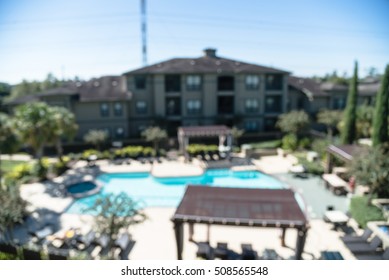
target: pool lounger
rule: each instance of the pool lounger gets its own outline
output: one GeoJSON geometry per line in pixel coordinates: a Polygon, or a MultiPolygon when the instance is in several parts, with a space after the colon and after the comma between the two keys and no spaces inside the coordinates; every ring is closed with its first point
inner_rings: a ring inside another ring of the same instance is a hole
{"type": "Polygon", "coordinates": [[[373,232],[369,229],[368,228],[364,230],[363,234],[359,236],[353,235],[346,235],[343,237],[341,237],[341,240],[345,243],[363,242],[367,242],[369,238],[372,234],[373,232]]]}
{"type": "Polygon", "coordinates": [[[347,248],[354,254],[362,253],[371,254],[375,254],[378,250],[382,243],[381,239],[377,236],[376,236],[369,242],[371,243],[366,242],[356,243],[346,243],[347,248]]]}
{"type": "Polygon", "coordinates": [[[359,260],[389,260],[389,248],[387,248],[383,253],[369,254],[356,254],[355,257],[359,260]]]}

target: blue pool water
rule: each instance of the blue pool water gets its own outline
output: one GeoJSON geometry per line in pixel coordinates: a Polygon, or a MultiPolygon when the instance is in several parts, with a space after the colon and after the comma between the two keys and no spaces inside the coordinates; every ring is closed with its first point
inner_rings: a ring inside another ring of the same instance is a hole
{"type": "Polygon", "coordinates": [[[92,182],[86,181],[88,182],[83,182],[77,183],[67,187],[67,191],[73,194],[84,193],[92,190],[96,188],[96,184],[95,184],[92,182]]]}
{"type": "Polygon", "coordinates": [[[250,188],[262,188],[275,189],[286,188],[285,184],[274,178],[265,174],[255,171],[232,171],[228,169],[220,169],[218,170],[208,170],[202,176],[171,178],[156,178],[147,173],[131,173],[109,174],[103,174],[97,178],[104,186],[99,194],[75,200],[66,212],[71,213],[82,213],[84,209],[90,207],[99,196],[103,196],[109,193],[119,194],[123,192],[130,196],[133,200],[140,202],[142,207],[177,207],[183,196],[187,184],[227,187],[250,188]]]}
{"type": "Polygon", "coordinates": [[[379,226],[380,230],[387,234],[388,236],[389,234],[389,226],[379,226]]]}

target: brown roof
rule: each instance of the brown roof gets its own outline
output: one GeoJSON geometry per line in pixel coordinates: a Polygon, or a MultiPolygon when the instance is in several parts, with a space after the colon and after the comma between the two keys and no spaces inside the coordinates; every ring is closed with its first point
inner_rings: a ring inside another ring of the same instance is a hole
{"type": "Polygon", "coordinates": [[[188,186],[182,200],[173,217],[173,221],[213,224],[238,225],[247,226],[274,227],[306,227],[308,223],[305,213],[300,207],[295,197],[295,193],[290,189],[257,189],[235,188],[227,188],[203,186],[188,186]]]}
{"type": "Polygon", "coordinates": [[[349,161],[353,159],[353,155],[358,154],[363,148],[363,147],[356,145],[341,145],[337,146],[333,145],[329,145],[331,146],[328,146],[327,151],[331,153],[344,159],[349,161]]]}
{"type": "Polygon", "coordinates": [[[269,73],[275,73],[286,74],[290,72],[278,69],[244,62],[220,57],[213,55],[206,55],[196,58],[175,58],[157,63],[152,65],[126,72],[125,74],[175,74],[198,73],[269,73]]]}
{"type": "Polygon", "coordinates": [[[77,90],[80,94],[80,102],[101,101],[108,101],[127,100],[131,99],[131,93],[126,91],[125,80],[124,76],[106,76],[95,79],[93,79],[78,85],[77,90]]]}
{"type": "Polygon", "coordinates": [[[71,82],[67,83],[60,87],[49,89],[43,92],[35,94],[19,97],[7,103],[7,104],[14,105],[22,104],[27,102],[40,101],[42,97],[59,96],[67,95],[70,96],[79,96],[80,102],[107,101],[112,101],[127,100],[131,99],[131,92],[126,91],[125,80],[124,76],[103,76],[103,77],[92,79],[88,81],[71,82]]]}
{"type": "Polygon", "coordinates": [[[288,82],[289,86],[291,86],[301,91],[305,94],[310,98],[312,98],[316,96],[321,97],[328,97],[329,95],[328,93],[323,91],[319,82],[315,81],[314,79],[297,77],[293,76],[289,76],[288,78],[288,82]]]}
{"type": "Polygon", "coordinates": [[[183,127],[179,127],[178,132],[181,135],[194,137],[197,136],[212,136],[227,135],[231,133],[231,129],[224,125],[216,125],[214,126],[195,126],[183,127]]]}

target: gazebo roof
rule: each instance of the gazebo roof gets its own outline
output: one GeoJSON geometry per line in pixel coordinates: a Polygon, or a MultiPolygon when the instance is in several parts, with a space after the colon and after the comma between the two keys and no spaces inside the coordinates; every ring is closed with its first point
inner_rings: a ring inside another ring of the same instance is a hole
{"type": "Polygon", "coordinates": [[[337,146],[333,145],[329,145],[331,146],[328,146],[327,151],[334,155],[339,157],[347,161],[351,161],[353,158],[353,156],[361,151],[362,147],[361,147],[357,145],[341,145],[337,146]]]}
{"type": "Polygon", "coordinates": [[[174,222],[202,223],[207,224],[232,225],[245,226],[268,227],[301,228],[306,228],[308,225],[308,221],[304,212],[299,205],[296,199],[295,194],[291,189],[255,189],[229,188],[202,186],[188,186],[183,198],[173,217],[174,222]]]}
{"type": "Polygon", "coordinates": [[[179,135],[182,136],[196,137],[213,136],[227,135],[231,134],[231,129],[224,125],[216,125],[214,126],[195,126],[183,127],[179,127],[178,132],[179,135]]]}

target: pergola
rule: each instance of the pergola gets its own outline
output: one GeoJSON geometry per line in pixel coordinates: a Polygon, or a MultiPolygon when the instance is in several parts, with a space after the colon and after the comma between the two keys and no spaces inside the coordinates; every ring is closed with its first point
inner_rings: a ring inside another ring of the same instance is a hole
{"type": "Polygon", "coordinates": [[[226,151],[229,153],[232,147],[232,138],[231,129],[224,125],[216,125],[214,126],[201,126],[179,127],[178,130],[178,139],[180,151],[184,154],[186,161],[188,158],[188,154],[186,150],[189,143],[189,138],[193,138],[198,137],[196,138],[211,137],[219,137],[219,147],[224,145],[224,143],[227,139],[227,146],[226,151]]]}
{"type": "Polygon", "coordinates": [[[345,162],[349,162],[353,159],[353,155],[357,154],[361,151],[361,147],[357,145],[341,145],[337,146],[333,145],[329,145],[327,149],[327,156],[326,173],[331,173],[333,168],[333,156],[335,156],[345,162]]]}
{"type": "Polygon", "coordinates": [[[172,219],[175,233],[177,249],[177,259],[182,260],[184,233],[183,227],[186,222],[190,225],[192,236],[194,224],[220,225],[254,227],[277,228],[282,229],[282,244],[285,244],[285,235],[287,229],[296,229],[298,232],[295,251],[295,259],[301,259],[309,226],[306,214],[301,208],[296,199],[294,191],[290,189],[263,189],[229,188],[202,186],[188,186],[184,196],[172,219]]]}

